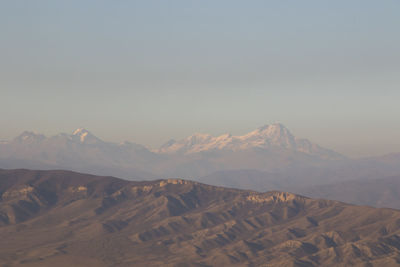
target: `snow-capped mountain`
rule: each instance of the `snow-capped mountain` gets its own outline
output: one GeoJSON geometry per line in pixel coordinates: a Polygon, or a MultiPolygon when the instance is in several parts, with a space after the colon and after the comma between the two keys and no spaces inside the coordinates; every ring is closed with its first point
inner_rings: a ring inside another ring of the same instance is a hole
{"type": "MultiPolygon", "coordinates": [[[[41,134],[37,134],[33,132],[29,131],[25,131],[22,133],[13,140],[14,142],[21,143],[37,143],[42,141],[46,139],[46,137],[45,136],[41,134]]],[[[8,143],[10,142],[6,142],[4,143],[8,143]]]]}
{"type": "Polygon", "coordinates": [[[77,128],[79,129],[75,130],[71,136],[71,139],[76,139],[80,141],[82,143],[89,144],[93,144],[102,142],[101,140],[92,134],[87,130],[83,128],[77,128]]]}
{"type": "Polygon", "coordinates": [[[63,133],[50,137],[32,132],[26,131],[21,134],[12,140],[0,143],[0,168],[25,168],[48,169],[65,169],[92,173],[104,175],[112,175],[133,178],[157,178],[157,176],[147,173],[143,170],[153,163],[154,153],[150,152],[147,148],[141,145],[127,142],[119,143],[106,142],[97,137],[85,129],[79,128],[71,134],[63,133]]]}
{"type": "Polygon", "coordinates": [[[11,141],[0,143],[0,168],[64,169],[103,175],[112,175],[130,179],[138,178],[177,177],[183,177],[195,179],[219,170],[252,169],[277,172],[287,169],[295,170],[302,168],[314,167],[324,163],[344,159],[342,155],[328,149],[323,148],[305,139],[296,138],[288,129],[281,124],[274,124],[261,127],[242,136],[235,136],[228,134],[215,137],[208,134],[196,134],[179,141],[171,140],[158,149],[153,151],[142,145],[128,142],[118,143],[106,142],[81,127],[70,134],[63,133],[49,137],[31,132],[25,132],[11,141]]]}
{"type": "Polygon", "coordinates": [[[153,151],[142,145],[130,142],[116,143],[104,141],[85,129],[79,128],[70,134],[63,133],[48,137],[42,134],[26,131],[10,141],[0,141],[0,168],[13,169],[17,168],[40,169],[63,169],[100,175],[121,177],[130,180],[139,180],[180,177],[216,185],[266,191],[274,189],[296,192],[299,188],[309,187],[354,179],[368,179],[398,175],[400,171],[400,154],[377,158],[372,158],[355,160],[347,158],[333,151],[319,146],[305,139],[296,138],[283,124],[273,124],[264,126],[241,136],[227,134],[215,137],[208,134],[196,134],[179,141],[171,140],[158,149],[153,151]]]}
{"type": "Polygon", "coordinates": [[[169,154],[191,154],[206,151],[226,150],[237,151],[252,149],[256,148],[261,149],[269,149],[273,148],[286,149],[293,151],[297,151],[311,155],[317,155],[323,157],[341,157],[338,153],[321,147],[315,144],[312,144],[309,140],[296,138],[286,127],[281,124],[277,123],[276,124],[266,125],[261,127],[242,136],[232,136],[230,133],[215,137],[208,134],[195,134],[179,141],[172,140],[161,146],[157,152],[169,154]]]}
{"type": "Polygon", "coordinates": [[[106,143],[102,141],[102,140],[95,136],[87,130],[83,128],[80,128],[75,130],[72,134],[63,133],[50,137],[49,138],[42,134],[38,134],[31,131],[25,131],[11,141],[6,142],[4,143],[12,143],[25,144],[32,143],[49,142],[50,140],[67,141],[83,144],[95,144],[106,143]]]}

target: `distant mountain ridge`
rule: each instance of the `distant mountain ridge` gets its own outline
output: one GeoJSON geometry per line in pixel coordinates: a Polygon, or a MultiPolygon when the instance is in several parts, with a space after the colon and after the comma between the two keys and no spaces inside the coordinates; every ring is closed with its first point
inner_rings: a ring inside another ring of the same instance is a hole
{"type": "MultiPolygon", "coordinates": [[[[36,143],[45,141],[50,140],[61,140],[68,141],[76,143],[87,144],[91,145],[104,143],[113,144],[117,144],[110,142],[106,142],[97,137],[86,129],[84,128],[79,128],[74,130],[72,134],[62,133],[50,137],[46,137],[45,135],[37,133],[30,131],[25,131],[11,141],[2,141],[7,144],[18,143],[36,143]]],[[[118,145],[123,145],[123,143],[118,145]]]]}
{"type": "MultiPolygon", "coordinates": [[[[234,136],[227,134],[215,137],[208,134],[196,134],[178,141],[168,142],[156,150],[151,150],[142,145],[130,142],[116,143],[103,141],[85,129],[80,128],[69,134],[64,133],[49,137],[42,134],[27,131],[10,141],[0,142],[0,168],[11,169],[21,168],[50,170],[61,169],[100,175],[121,177],[130,180],[144,180],[166,178],[185,178],[215,185],[260,191],[277,190],[299,193],[309,193],[305,188],[316,188],[328,198],[340,200],[348,200],[354,203],[378,205],[388,207],[398,207],[398,205],[388,201],[372,202],[360,201],[341,193],[340,186],[331,186],[319,187],[319,185],[340,183],[352,180],[367,180],[400,175],[400,154],[393,154],[382,157],[360,159],[356,160],[347,158],[333,151],[321,147],[305,139],[296,138],[283,124],[273,124],[264,126],[241,136],[234,136]]],[[[389,195],[388,187],[380,187],[383,191],[374,193],[376,201],[389,195]]],[[[319,196],[315,189],[309,196],[319,196]]],[[[363,187],[365,192],[371,189],[363,187]]]]}
{"type": "Polygon", "coordinates": [[[49,137],[29,131],[24,132],[12,140],[0,143],[0,167],[9,168],[60,169],[65,169],[107,175],[115,175],[125,177],[131,177],[131,179],[140,179],[157,178],[157,176],[149,173],[144,170],[148,167],[146,164],[154,154],[142,145],[126,142],[119,144],[110,142],[106,142],[97,137],[85,129],[79,128],[71,134],[63,133],[49,137]]]}
{"type": "Polygon", "coordinates": [[[238,151],[257,148],[261,149],[280,148],[301,152],[312,155],[317,155],[326,158],[343,158],[343,156],[331,150],[323,148],[310,142],[309,140],[297,138],[283,125],[276,122],[275,124],[267,125],[261,127],[242,136],[233,136],[230,134],[225,134],[215,137],[208,134],[195,134],[179,141],[171,140],[160,147],[156,152],[163,153],[175,153],[190,154],[207,151],[224,150],[238,151]]]}
{"type": "Polygon", "coordinates": [[[398,209],[400,210],[400,176],[393,176],[391,177],[387,177],[375,179],[361,179],[339,182],[330,184],[302,187],[298,188],[295,192],[314,198],[320,198],[336,200],[358,205],[366,205],[376,207],[384,207],[398,209]]]}
{"type": "MultiPolygon", "coordinates": [[[[255,130],[241,136],[234,136],[230,134],[225,134],[215,137],[209,134],[205,134],[197,133],[178,141],[172,139],[161,146],[160,148],[151,150],[154,153],[169,154],[179,153],[182,154],[190,154],[209,151],[224,150],[237,151],[257,148],[261,149],[280,148],[328,158],[343,158],[344,156],[338,153],[320,146],[312,143],[307,139],[297,138],[283,125],[279,123],[269,125],[265,125],[255,130]]],[[[106,142],[97,137],[87,130],[83,128],[78,128],[71,134],[62,133],[51,137],[29,131],[24,132],[11,141],[4,141],[0,144],[30,144],[44,142],[51,140],[60,140],[89,145],[93,145],[114,144],[122,147],[127,144],[133,145],[143,150],[150,150],[143,145],[127,142],[127,141],[120,144],[110,142],[106,142]]]]}
{"type": "Polygon", "coordinates": [[[159,175],[189,177],[193,178],[224,169],[247,168],[264,168],[281,167],[294,164],[313,164],[320,161],[344,159],[342,155],[331,150],[323,148],[305,139],[296,138],[283,124],[273,124],[261,127],[242,136],[233,136],[229,134],[214,137],[208,134],[196,134],[179,141],[169,141],[158,149],[151,150],[144,146],[139,144],[128,142],[119,143],[105,142],[84,128],[77,129],[71,134],[62,133],[48,138],[44,135],[26,131],[11,141],[0,143],[0,167],[11,168],[25,167],[18,165],[24,162],[30,162],[26,167],[38,169],[43,168],[59,168],[92,173],[102,175],[114,175],[133,179],[142,175],[144,179],[155,178],[159,175]],[[252,161],[240,160],[243,156],[254,159],[252,161]]]}

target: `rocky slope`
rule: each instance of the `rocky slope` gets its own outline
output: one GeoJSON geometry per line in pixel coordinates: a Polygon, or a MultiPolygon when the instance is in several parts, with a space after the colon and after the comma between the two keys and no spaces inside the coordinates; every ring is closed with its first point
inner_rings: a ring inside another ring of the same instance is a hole
{"type": "Polygon", "coordinates": [[[110,177],[100,177],[63,171],[1,170],[0,175],[0,265],[9,266],[207,266],[398,266],[400,262],[400,211],[354,206],[334,201],[312,199],[288,193],[275,191],[262,193],[211,186],[184,180],[176,179],[141,182],[131,182],[110,177]]]}

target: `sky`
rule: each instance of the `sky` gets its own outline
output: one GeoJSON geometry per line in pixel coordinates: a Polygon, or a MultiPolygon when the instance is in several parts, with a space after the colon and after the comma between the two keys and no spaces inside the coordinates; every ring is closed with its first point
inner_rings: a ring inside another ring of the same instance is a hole
{"type": "Polygon", "coordinates": [[[10,139],[26,130],[52,135],[84,127],[104,140],[118,142],[126,140],[156,147],[172,138],[177,139],[199,132],[217,135],[225,133],[241,135],[263,125],[278,122],[284,124],[296,135],[350,156],[368,156],[400,151],[400,0],[274,1],[210,1],[178,0],[165,1],[41,0],[36,1],[4,0],[0,5],[0,139],[10,139]]]}

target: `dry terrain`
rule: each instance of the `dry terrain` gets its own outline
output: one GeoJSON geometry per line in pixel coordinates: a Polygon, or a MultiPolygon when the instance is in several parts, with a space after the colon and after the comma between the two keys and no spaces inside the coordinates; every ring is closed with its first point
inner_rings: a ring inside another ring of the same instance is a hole
{"type": "Polygon", "coordinates": [[[398,266],[400,262],[400,211],[351,205],[334,201],[308,198],[288,193],[275,191],[263,193],[212,186],[190,181],[176,179],[139,182],[132,182],[110,177],[101,177],[62,171],[0,170],[0,266],[7,266],[398,266]]]}

